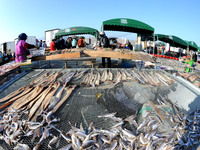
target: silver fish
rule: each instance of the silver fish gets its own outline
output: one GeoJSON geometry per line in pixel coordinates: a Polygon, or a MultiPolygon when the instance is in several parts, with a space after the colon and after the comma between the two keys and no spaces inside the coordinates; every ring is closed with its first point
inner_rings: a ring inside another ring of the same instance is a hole
{"type": "Polygon", "coordinates": [[[126,129],[123,130],[122,128],[122,131],[123,135],[124,135],[131,139],[135,139],[136,137],[136,136],[126,129]]]}
{"type": "Polygon", "coordinates": [[[168,142],[172,139],[173,139],[176,133],[177,132],[173,132],[167,137],[166,138],[166,142],[168,142]]]}
{"type": "Polygon", "coordinates": [[[164,142],[159,146],[158,147],[156,150],[164,150],[165,146],[166,148],[166,143],[164,142]]]}
{"type": "Polygon", "coordinates": [[[54,136],[49,142],[48,147],[51,148],[52,148],[51,145],[52,145],[58,142],[58,141],[60,137],[58,137],[54,136]]]}
{"type": "Polygon", "coordinates": [[[94,145],[96,142],[95,140],[90,140],[86,141],[86,142],[82,144],[81,149],[85,149],[90,147],[94,145]]]}
{"type": "Polygon", "coordinates": [[[97,117],[106,117],[111,118],[115,116],[116,115],[116,111],[115,113],[111,113],[99,116],[97,117]]]}
{"type": "Polygon", "coordinates": [[[125,123],[122,121],[118,123],[111,127],[111,129],[119,127],[123,124],[125,123]]]}
{"type": "Polygon", "coordinates": [[[153,130],[157,129],[160,125],[161,124],[158,123],[154,124],[151,126],[152,130],[153,130]]]}
{"type": "Polygon", "coordinates": [[[70,144],[67,145],[57,150],[70,150],[72,146],[71,142],[70,144]]]}
{"type": "Polygon", "coordinates": [[[18,143],[14,149],[15,150],[31,150],[29,146],[25,144],[22,144],[18,143]]]}
{"type": "Polygon", "coordinates": [[[141,133],[139,139],[142,144],[145,145],[148,143],[148,140],[145,139],[143,133],[141,133]]]}
{"type": "Polygon", "coordinates": [[[150,120],[148,124],[146,125],[149,127],[155,123],[157,121],[155,120],[150,120]]]}
{"type": "Polygon", "coordinates": [[[114,150],[116,147],[118,143],[117,140],[113,140],[110,145],[109,149],[112,150],[114,150]]]}
{"type": "Polygon", "coordinates": [[[72,141],[71,138],[67,137],[63,134],[60,132],[62,138],[63,137],[68,143],[72,141]]]}
{"type": "Polygon", "coordinates": [[[35,150],[39,150],[39,149],[41,145],[41,143],[40,143],[36,144],[36,146],[32,149],[35,150]]]}
{"type": "Polygon", "coordinates": [[[149,121],[148,120],[144,120],[143,123],[141,123],[137,129],[138,132],[140,130],[147,125],[149,121]]]}

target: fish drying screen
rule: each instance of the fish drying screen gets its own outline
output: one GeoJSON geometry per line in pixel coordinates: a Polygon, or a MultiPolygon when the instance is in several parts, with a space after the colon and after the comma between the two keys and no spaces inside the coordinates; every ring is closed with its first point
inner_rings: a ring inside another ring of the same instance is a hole
{"type": "MultiPolygon", "coordinates": [[[[68,99],[63,104],[59,109],[60,110],[53,115],[60,118],[61,122],[56,125],[58,129],[65,133],[71,129],[69,122],[74,126],[79,127],[81,123],[84,128],[88,128],[89,125],[92,121],[97,129],[108,129],[116,123],[112,120],[108,118],[100,118],[97,116],[113,112],[117,112],[116,116],[124,118],[135,113],[140,110],[143,104],[142,96],[137,91],[134,86],[131,86],[131,81],[129,85],[120,83],[115,85],[109,85],[101,84],[101,87],[97,87],[93,88],[94,87],[77,86],[68,99]]],[[[20,79],[12,85],[5,91],[4,90],[0,98],[7,95],[13,91],[23,86],[27,86],[31,82],[38,77],[30,78],[41,71],[33,71],[21,79],[20,79]]],[[[23,143],[27,144],[32,148],[35,146],[39,139],[36,139],[33,143],[30,138],[24,138],[23,143]]],[[[5,149],[13,149],[13,146],[8,146],[5,142],[1,141],[1,146],[5,149]]],[[[40,149],[48,149],[48,145],[49,139],[45,140],[40,149]]],[[[58,148],[64,147],[67,143],[62,137],[58,148]]],[[[79,85],[81,81],[80,80],[76,81],[71,80],[73,81],[69,83],[79,85]]],[[[61,71],[59,70],[55,70],[46,70],[40,74],[42,74],[51,71],[61,71]]],[[[111,69],[112,73],[116,74],[117,70],[111,69]]],[[[151,96],[151,93],[147,90],[148,95],[151,96]]],[[[62,72],[65,73],[69,71],[63,70],[62,72]]],[[[103,69],[99,71],[102,75],[103,69]]],[[[153,86],[147,86],[148,88],[153,86]]],[[[57,135],[56,131],[54,134],[57,135]]]]}

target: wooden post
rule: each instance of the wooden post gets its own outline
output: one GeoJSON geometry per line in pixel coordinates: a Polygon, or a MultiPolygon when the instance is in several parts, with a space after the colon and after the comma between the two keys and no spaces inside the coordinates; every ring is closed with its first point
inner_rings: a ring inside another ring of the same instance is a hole
{"type": "Polygon", "coordinates": [[[65,68],[67,68],[67,61],[65,61],[65,68]]]}

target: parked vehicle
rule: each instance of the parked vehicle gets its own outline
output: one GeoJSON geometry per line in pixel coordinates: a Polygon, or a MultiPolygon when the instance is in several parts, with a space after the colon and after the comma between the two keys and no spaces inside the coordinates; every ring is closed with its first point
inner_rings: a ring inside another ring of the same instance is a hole
{"type": "Polygon", "coordinates": [[[53,38],[54,39],[55,38],[55,34],[59,31],[60,31],[59,27],[58,29],[54,29],[45,31],[45,41],[47,45],[47,47],[50,47],[50,44],[53,38]]]}
{"type": "Polygon", "coordinates": [[[200,54],[198,52],[197,57],[197,63],[200,63],[200,54]]]}
{"type": "Polygon", "coordinates": [[[1,44],[1,52],[4,54],[10,54],[11,52],[11,54],[15,52],[15,42],[13,41],[9,41],[11,42],[5,42],[1,44]]]}
{"type": "MultiPolygon", "coordinates": [[[[28,36],[26,42],[33,45],[36,45],[36,36],[28,36]]],[[[18,38],[16,38],[15,41],[15,46],[18,40],[18,38]]]]}
{"type": "Polygon", "coordinates": [[[113,48],[123,48],[123,44],[122,44],[118,42],[116,37],[110,37],[109,39],[110,47],[113,48]]]}

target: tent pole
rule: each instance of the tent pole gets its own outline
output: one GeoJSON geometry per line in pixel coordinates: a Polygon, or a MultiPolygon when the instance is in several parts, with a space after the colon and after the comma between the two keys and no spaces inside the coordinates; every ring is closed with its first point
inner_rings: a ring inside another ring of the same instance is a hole
{"type": "Polygon", "coordinates": [[[153,56],[155,54],[154,49],[155,51],[155,36],[153,36],[153,56]]]}
{"type": "Polygon", "coordinates": [[[97,31],[96,33],[96,49],[97,47],[97,31]]]}
{"type": "Polygon", "coordinates": [[[148,54],[147,49],[147,38],[145,36],[146,47],[146,51],[148,54]]]}

